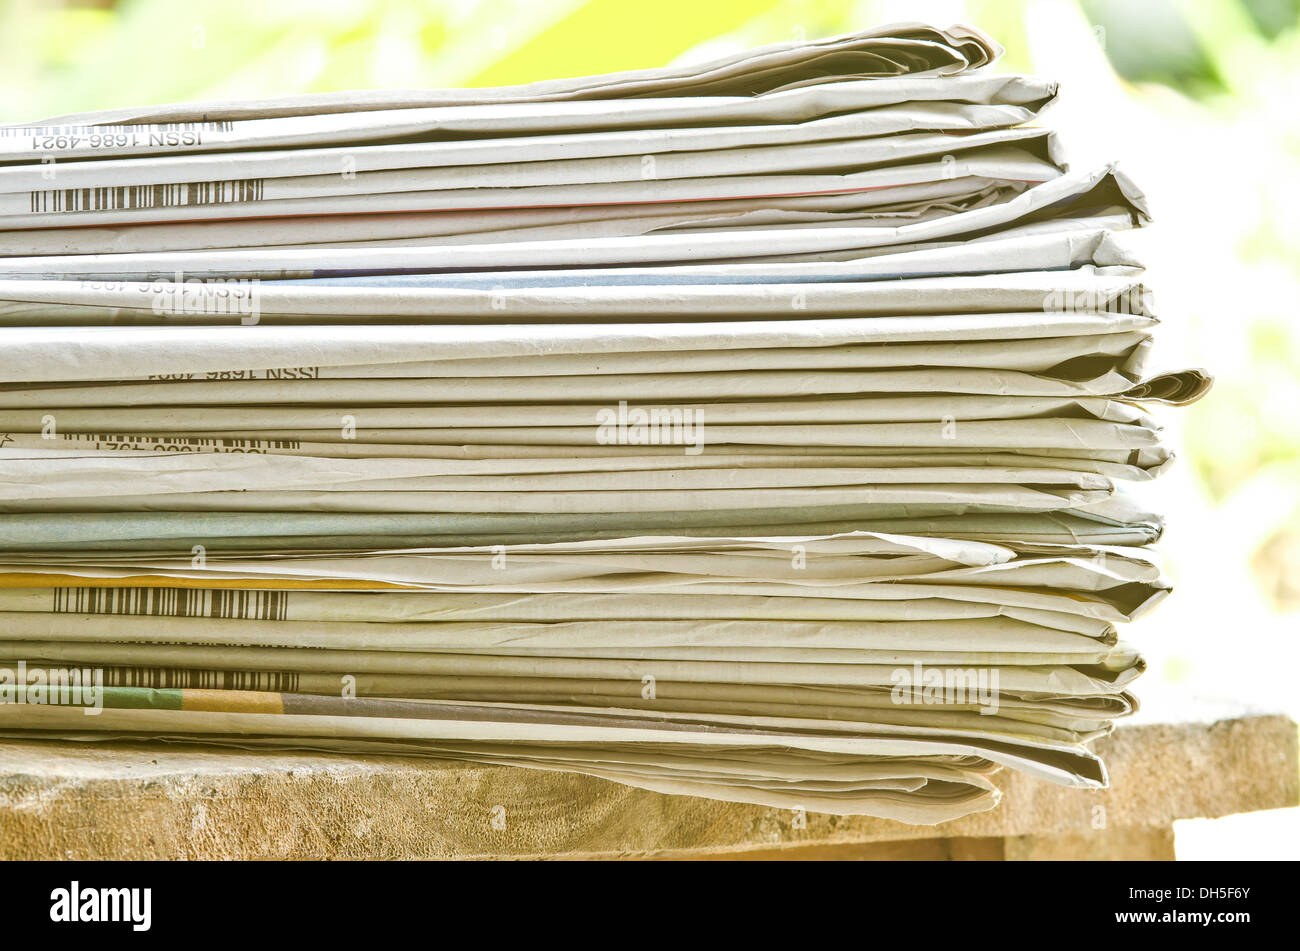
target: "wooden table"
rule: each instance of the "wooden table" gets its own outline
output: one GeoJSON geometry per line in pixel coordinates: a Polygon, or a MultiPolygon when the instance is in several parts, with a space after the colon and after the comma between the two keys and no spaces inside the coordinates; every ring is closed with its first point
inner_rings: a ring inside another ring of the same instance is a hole
{"type": "Polygon", "coordinates": [[[1287,715],[1181,700],[1182,713],[1144,712],[1096,746],[1112,773],[1109,790],[1071,790],[1005,770],[998,778],[1006,797],[998,809],[929,828],[865,817],[837,817],[653,793],[590,777],[554,772],[400,757],[358,757],[312,753],[234,751],[196,746],[0,741],[0,857],[17,859],[492,858],[979,858],[1173,858],[1173,821],[1298,805],[1300,798],[1297,726],[1287,715]]]}

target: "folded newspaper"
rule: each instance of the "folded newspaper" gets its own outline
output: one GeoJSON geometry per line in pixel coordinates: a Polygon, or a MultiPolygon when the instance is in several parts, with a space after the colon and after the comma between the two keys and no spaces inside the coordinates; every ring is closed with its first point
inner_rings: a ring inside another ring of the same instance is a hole
{"type": "Polygon", "coordinates": [[[1199,399],[1209,374],[1153,364],[1155,315],[1141,267],[1119,235],[1150,220],[1144,195],[1116,165],[1071,170],[1053,131],[1034,123],[1058,94],[1053,81],[992,72],[1001,47],[975,28],[901,24],[831,39],[773,46],[703,64],[488,89],[372,91],[120,109],[0,128],[0,733],[84,741],[145,740],[403,754],[576,772],[665,793],[932,824],[996,806],[1001,767],[1086,789],[1108,782],[1091,743],[1137,706],[1130,688],[1145,663],[1117,631],[1170,593],[1152,548],[1163,523],[1118,487],[1158,476],[1173,460],[1153,409],[1199,399]]]}

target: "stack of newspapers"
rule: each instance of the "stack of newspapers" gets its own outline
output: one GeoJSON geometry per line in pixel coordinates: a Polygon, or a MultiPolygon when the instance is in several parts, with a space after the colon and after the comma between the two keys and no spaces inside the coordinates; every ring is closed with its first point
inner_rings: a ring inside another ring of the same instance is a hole
{"type": "Polygon", "coordinates": [[[990,71],[1000,47],[975,29],[904,24],[832,39],[770,47],[699,65],[488,89],[365,92],[121,109],[0,128],[0,693],[3,735],[396,753],[578,772],[648,789],[794,809],[936,823],[996,805],[999,767],[1086,789],[1106,784],[1105,766],[1087,746],[1131,710],[1142,658],[1116,631],[1169,592],[1151,548],[1162,522],[1116,487],[1156,476],[1172,460],[1149,406],[1193,401],[1211,382],[1203,371],[1155,372],[1148,366],[1155,320],[1137,263],[1114,233],[1148,221],[1143,195],[1115,166],[1069,170],[1038,115],[1057,95],[1052,81],[990,71]]]}

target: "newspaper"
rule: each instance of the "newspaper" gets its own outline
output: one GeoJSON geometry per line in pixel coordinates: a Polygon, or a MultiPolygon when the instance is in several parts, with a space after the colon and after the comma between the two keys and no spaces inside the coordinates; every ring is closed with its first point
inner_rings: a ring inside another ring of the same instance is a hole
{"type": "MultiPolygon", "coordinates": [[[[1071,207],[1116,209],[1130,223],[1146,215],[1144,200],[1126,176],[1110,165],[1084,173],[1060,174],[1051,163],[1006,146],[1001,162],[991,148],[988,160],[958,159],[846,176],[823,176],[826,191],[908,184],[914,180],[948,182],[968,168],[1039,183],[1000,203],[900,226],[746,230],[684,235],[666,234],[607,238],[598,243],[576,240],[551,240],[440,247],[431,252],[405,248],[302,250],[274,248],[254,251],[202,251],[6,258],[0,261],[0,276],[19,278],[24,275],[55,280],[172,280],[178,272],[189,278],[289,279],[424,270],[620,266],[636,263],[676,264],[685,260],[735,262],[756,258],[776,260],[814,253],[857,251],[954,239],[1022,222],[1046,209],[1058,217],[1068,217],[1071,207]]],[[[604,186],[579,186],[578,190],[535,197],[538,204],[599,203],[599,199],[635,201],[635,193],[664,196],[658,182],[638,183],[620,197],[604,186]]],[[[724,188],[732,192],[804,193],[814,181],[771,182],[768,190],[755,182],[735,181],[724,188]]],[[[471,193],[460,198],[449,194],[428,199],[448,211],[466,207],[490,208],[494,199],[471,193]]],[[[183,220],[188,216],[229,217],[229,211],[213,205],[163,209],[156,214],[183,220]]],[[[97,215],[120,216],[123,211],[73,213],[68,223],[95,224],[97,215]]],[[[390,200],[381,196],[357,199],[354,211],[373,211],[390,200]]],[[[281,208],[284,215],[311,212],[290,202],[281,208]]],[[[394,210],[412,210],[409,200],[398,198],[394,210]]],[[[710,194],[707,184],[694,186],[697,195],[710,194]]],[[[262,215],[265,204],[249,210],[262,215]]]]}
{"type": "Polygon", "coordinates": [[[1154,549],[1164,521],[1122,490],[1173,465],[1159,413],[1205,395],[1209,373],[1160,363],[1157,308],[1121,232],[1150,222],[1143,192],[1115,163],[1074,169],[1044,116],[1058,93],[1053,80],[991,72],[1001,48],[974,28],[899,24],[825,40],[782,44],[695,65],[487,89],[375,91],[125,108],[0,127],[0,734],[82,741],[128,739],[410,755],[576,772],[665,793],[932,824],[996,806],[1002,767],[1083,789],[1106,785],[1105,765],[1087,748],[1138,707],[1132,688],[1146,664],[1125,630],[1171,594],[1154,549]]]}
{"type": "Polygon", "coordinates": [[[548,80],[521,86],[422,91],[357,91],[296,96],[286,100],[255,100],[231,103],[204,102],[112,111],[59,117],[58,121],[91,120],[104,124],[146,120],[183,121],[191,117],[232,118],[239,116],[314,115],[427,105],[516,102],[534,100],[635,99],[670,92],[694,95],[735,93],[749,96],[786,86],[815,85],[851,78],[887,78],[908,75],[953,75],[991,64],[1003,51],[992,38],[973,27],[961,23],[944,29],[916,22],[898,23],[834,37],[776,44],[693,65],[612,73],[571,79],[548,80]]]}

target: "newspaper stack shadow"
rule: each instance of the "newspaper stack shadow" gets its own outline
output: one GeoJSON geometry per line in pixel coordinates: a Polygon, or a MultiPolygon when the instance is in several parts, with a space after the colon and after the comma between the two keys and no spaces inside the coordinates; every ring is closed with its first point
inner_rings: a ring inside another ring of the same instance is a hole
{"type": "Polygon", "coordinates": [[[771,47],[696,67],[616,74],[502,89],[352,93],[113,110],[0,132],[0,631],[0,733],[93,740],[126,737],[431,756],[580,772],[669,793],[933,824],[996,805],[1001,766],[1084,788],[1106,784],[1104,765],[1086,746],[1137,705],[1128,689],[1144,662],[1116,631],[1169,593],[1152,551],[1162,520],[1117,492],[1117,481],[1150,480],[1171,462],[1150,405],[1190,403],[1210,386],[1204,371],[1155,372],[1149,365],[1154,318],[1139,266],[1114,233],[1148,221],[1143,195],[1116,167],[1067,170],[1051,132],[1030,124],[1057,94],[1053,82],[989,71],[1001,49],[977,30],[905,24],[828,40],[771,47]]]}

